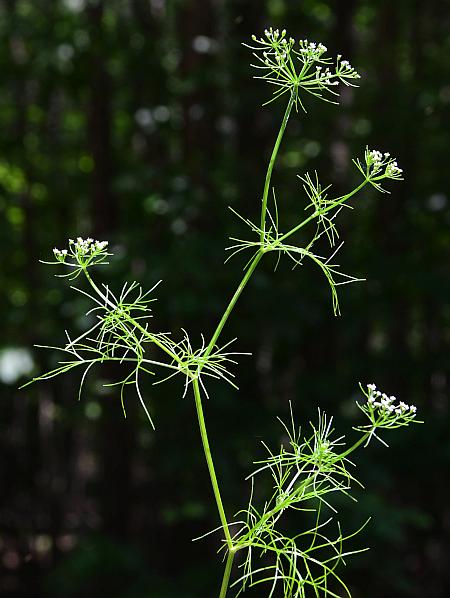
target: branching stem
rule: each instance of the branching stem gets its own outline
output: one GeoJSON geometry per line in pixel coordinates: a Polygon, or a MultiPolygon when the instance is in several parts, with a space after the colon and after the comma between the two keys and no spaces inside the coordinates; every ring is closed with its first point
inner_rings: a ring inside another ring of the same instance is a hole
{"type": "MultiPolygon", "coordinates": [[[[267,170],[263,194],[261,212],[261,231],[260,242],[263,243],[265,234],[265,227],[267,212],[267,204],[272,174],[281,143],[295,100],[295,94],[292,93],[285,111],[283,119],[271,156],[267,170]]],[[[259,262],[265,252],[261,245],[260,249],[255,255],[248,267],[244,277],[238,287],[226,309],[208,345],[205,355],[209,355],[217,341],[225,324],[241,294],[259,262]]]]}

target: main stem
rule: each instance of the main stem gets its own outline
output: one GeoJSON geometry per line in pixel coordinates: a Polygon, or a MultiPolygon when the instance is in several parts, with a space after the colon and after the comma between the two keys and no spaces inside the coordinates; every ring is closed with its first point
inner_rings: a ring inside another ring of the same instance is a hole
{"type": "Polygon", "coordinates": [[[218,484],[208,438],[203,410],[199,385],[198,378],[193,380],[194,397],[203,447],[212,486],[220,518],[223,527],[228,549],[232,550],[233,544],[229,529],[227,520],[224,509],[218,484]]]}
{"type": "MultiPolygon", "coordinates": [[[[205,359],[210,355],[226,323],[243,291],[265,252],[263,245],[265,234],[268,196],[272,174],[276,159],[287,124],[295,99],[294,95],[291,95],[282,122],[271,156],[266,175],[263,193],[261,213],[261,245],[248,266],[244,276],[231,299],[206,348],[204,355],[205,359]]],[[[217,507],[224,532],[228,553],[219,598],[225,598],[228,590],[234,558],[235,550],[223,504],[211,453],[203,410],[198,377],[193,380],[194,397],[204,452],[217,507]]],[[[199,367],[197,375],[200,376],[202,367],[199,367]]]]}
{"type": "Polygon", "coordinates": [[[262,257],[265,253],[261,248],[255,255],[250,263],[242,280],[237,288],[226,309],[209,342],[205,352],[205,359],[209,356],[215,345],[234,307],[262,257]]]}
{"type": "Polygon", "coordinates": [[[235,554],[235,551],[229,551],[228,554],[226,563],[219,598],[226,598],[226,596],[230,580],[231,572],[235,554]]]}

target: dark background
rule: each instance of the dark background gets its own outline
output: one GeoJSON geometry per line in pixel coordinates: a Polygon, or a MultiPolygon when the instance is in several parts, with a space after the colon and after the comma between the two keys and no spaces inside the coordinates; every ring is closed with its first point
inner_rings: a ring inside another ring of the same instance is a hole
{"type": "Polygon", "coordinates": [[[227,512],[232,513],[247,502],[252,460],[262,457],[261,437],[276,445],[281,440],[276,415],[286,416],[291,399],[299,422],[315,417],[317,404],[335,416],[336,429],[352,438],[358,382],[373,382],[405,401],[417,404],[426,424],[389,435],[390,449],[374,445],[358,454],[359,477],[366,487],[354,505],[342,507],[343,529],[354,530],[369,516],[374,517],[354,547],[370,545],[371,551],[349,559],[343,575],[357,598],[445,597],[450,594],[450,556],[448,359],[450,338],[449,206],[450,8],[448,1],[368,0],[109,0],[0,1],[0,157],[1,335],[0,594],[6,597],[216,597],[222,568],[215,555],[218,537],[192,544],[191,539],[218,524],[198,432],[192,397],[181,400],[181,381],[143,389],[158,429],[152,432],[131,389],[127,399],[128,418],[124,421],[117,392],[102,387],[115,373],[105,368],[91,373],[80,403],[76,401],[77,373],[17,391],[30,375],[54,366],[57,356],[31,345],[64,343],[64,330],[83,331],[86,302],[39,261],[77,234],[110,240],[117,254],[103,279],[119,289],[125,280],[138,279],[147,288],[163,277],[155,307],[155,329],[210,334],[243,272],[244,257],[222,266],[227,237],[247,233],[227,208],[229,204],[251,218],[257,217],[265,168],[284,108],[284,100],[261,109],[268,87],[251,79],[250,52],[240,44],[269,25],[287,27],[291,35],[323,42],[332,53],[342,52],[362,75],[360,89],[343,91],[341,108],[305,98],[308,113],[293,116],[274,177],[287,226],[296,222],[305,204],[297,174],[318,169],[323,184],[333,183],[336,194],[351,189],[359,178],[350,157],[362,155],[366,145],[394,154],[407,175],[404,184],[389,183],[392,195],[364,192],[342,218],[343,249],[339,260],[345,271],[368,279],[366,283],[341,288],[342,317],[333,317],[326,280],[310,266],[292,271],[286,262],[274,273],[269,259],[256,274],[237,307],[223,338],[239,337],[239,348],[255,355],[241,359],[237,370],[241,391],[213,385],[206,413],[227,512]]]}

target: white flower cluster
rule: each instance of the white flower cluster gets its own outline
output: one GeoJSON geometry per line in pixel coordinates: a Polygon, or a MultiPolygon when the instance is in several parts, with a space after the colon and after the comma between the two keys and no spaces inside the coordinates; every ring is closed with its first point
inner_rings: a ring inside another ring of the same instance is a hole
{"type": "Polygon", "coordinates": [[[352,85],[351,81],[360,77],[348,61],[342,60],[340,55],[335,60],[326,56],[327,48],[324,44],[312,42],[307,39],[296,41],[292,38],[288,37],[285,29],[281,30],[271,28],[265,30],[263,37],[251,36],[254,43],[250,45],[244,44],[254,51],[253,56],[259,61],[251,66],[259,70],[257,78],[268,82],[274,86],[274,100],[289,91],[295,99],[295,104],[299,103],[304,109],[300,96],[301,90],[326,101],[326,96],[338,97],[337,86],[341,83],[348,86],[352,85]]]}
{"type": "Polygon", "coordinates": [[[344,77],[351,78],[355,78],[359,79],[361,76],[352,66],[348,60],[341,60],[343,56],[339,54],[337,57],[337,71],[339,75],[344,77]]]}
{"type": "Polygon", "coordinates": [[[273,69],[280,68],[284,63],[287,57],[288,53],[287,51],[278,51],[272,52],[264,51],[263,54],[265,65],[273,69]]]}
{"type": "MultiPolygon", "coordinates": [[[[332,70],[328,67],[323,69],[320,65],[316,67],[315,76],[314,80],[318,83],[320,87],[325,86],[335,86],[339,84],[339,80],[347,84],[345,79],[358,79],[360,76],[347,60],[341,60],[343,56],[339,54],[336,59],[336,63],[332,70]]],[[[327,47],[321,43],[315,43],[305,39],[299,41],[300,48],[299,53],[300,60],[306,63],[318,62],[324,64],[332,64],[332,59],[322,57],[327,51],[327,47]]]]}
{"type": "Polygon", "coordinates": [[[390,178],[401,178],[403,171],[400,167],[399,169],[396,159],[390,157],[390,153],[386,151],[383,155],[379,150],[370,150],[366,147],[365,157],[366,165],[371,174],[375,175],[378,174],[390,178]]]}
{"type": "Polygon", "coordinates": [[[368,165],[373,165],[374,169],[380,169],[383,163],[385,158],[388,158],[390,154],[387,151],[384,155],[380,151],[376,150],[369,150],[367,147],[366,154],[366,161],[368,165]]]}
{"type": "Polygon", "coordinates": [[[336,86],[340,83],[337,79],[332,80],[333,77],[335,77],[335,73],[332,73],[329,67],[326,67],[323,71],[321,65],[316,67],[315,77],[316,81],[324,85],[332,86],[336,86]]]}
{"type": "Polygon", "coordinates": [[[263,46],[275,48],[284,47],[284,48],[291,47],[295,44],[295,40],[292,38],[286,39],[286,31],[284,28],[281,32],[277,29],[269,28],[270,29],[265,29],[264,33],[265,37],[258,38],[256,35],[252,35],[252,40],[263,46]]]}
{"type": "Polygon", "coordinates": [[[72,257],[82,259],[104,255],[106,255],[108,245],[108,241],[98,241],[91,238],[84,239],[79,237],[75,240],[69,238],[69,250],[54,248],[53,253],[57,261],[64,263],[67,257],[72,257]]]}
{"type": "Polygon", "coordinates": [[[69,244],[73,252],[77,253],[82,255],[91,254],[104,251],[108,245],[108,241],[98,241],[91,238],[88,238],[85,240],[80,237],[78,237],[76,241],[69,239],[69,244]]]}
{"type": "Polygon", "coordinates": [[[409,405],[401,401],[397,402],[396,396],[390,396],[378,390],[375,384],[367,384],[365,387],[360,384],[361,391],[365,396],[367,400],[364,404],[357,403],[358,408],[363,412],[368,419],[370,423],[365,425],[354,427],[354,429],[367,435],[365,446],[367,446],[373,437],[380,441],[383,445],[388,446],[378,435],[378,429],[392,430],[407,426],[412,423],[424,423],[416,420],[416,415],[417,409],[415,405],[409,405]]]}
{"type": "MultiPolygon", "coordinates": [[[[284,28],[280,33],[279,29],[275,29],[275,30],[271,27],[267,29],[265,29],[264,33],[267,39],[271,41],[275,41],[282,40],[286,35],[286,31],[284,28]]],[[[254,38],[257,36],[253,36],[254,38]]]]}
{"type": "Polygon", "coordinates": [[[67,255],[68,255],[68,251],[66,249],[60,250],[58,248],[54,248],[53,251],[54,254],[57,260],[58,259],[60,261],[64,261],[67,255]]]}
{"type": "Polygon", "coordinates": [[[386,175],[390,178],[397,178],[402,175],[403,171],[401,168],[399,168],[396,160],[394,160],[386,165],[386,175]]]}
{"type": "Polygon", "coordinates": [[[299,40],[300,49],[300,53],[306,58],[314,60],[320,60],[323,54],[327,51],[327,47],[321,43],[317,44],[313,42],[309,42],[309,39],[299,40]]]}
{"type": "Polygon", "coordinates": [[[376,389],[376,384],[367,384],[368,392],[368,404],[373,408],[379,409],[380,412],[384,414],[394,414],[399,416],[406,415],[413,416],[413,418],[417,411],[416,405],[409,405],[401,401],[397,405],[395,396],[389,396],[376,389]]]}

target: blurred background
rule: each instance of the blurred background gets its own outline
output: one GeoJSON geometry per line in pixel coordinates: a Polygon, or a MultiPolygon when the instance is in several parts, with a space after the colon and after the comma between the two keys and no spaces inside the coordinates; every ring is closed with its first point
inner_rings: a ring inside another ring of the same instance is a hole
{"type": "Polygon", "coordinates": [[[299,219],[306,203],[297,174],[319,170],[322,184],[332,183],[336,196],[360,180],[350,158],[363,155],[365,145],[394,154],[407,175],[404,184],[389,183],[392,196],[366,191],[341,218],[342,248],[339,261],[346,272],[368,279],[366,283],[341,287],[341,317],[333,316],[329,290],[321,274],[309,266],[293,271],[285,261],[274,274],[270,259],[259,269],[238,305],[223,339],[239,336],[239,348],[254,355],[240,360],[237,371],[241,392],[212,384],[210,401],[205,406],[216,464],[229,514],[247,503],[252,461],[263,456],[262,438],[276,447],[282,435],[276,416],[286,417],[291,399],[299,423],[316,417],[317,404],[335,417],[336,430],[353,439],[358,382],[376,382],[383,390],[417,406],[426,423],[385,437],[391,448],[373,445],[355,458],[365,490],[356,492],[358,503],[341,502],[343,528],[351,532],[372,516],[365,535],[351,545],[372,550],[349,559],[343,575],[356,598],[447,597],[450,593],[449,419],[450,269],[449,262],[450,6],[448,1],[384,0],[108,0],[1,0],[0,5],[0,220],[2,333],[0,343],[0,595],[7,597],[50,597],[191,598],[217,596],[222,567],[215,555],[219,537],[192,544],[191,539],[218,525],[191,397],[182,398],[181,379],[159,387],[144,384],[144,393],[158,428],[153,433],[131,388],[127,400],[128,419],[123,418],[117,389],[101,386],[114,379],[114,369],[92,370],[79,403],[76,398],[79,372],[17,391],[29,377],[55,366],[59,355],[32,346],[64,344],[66,328],[74,334],[84,331],[87,302],[38,259],[49,259],[53,247],[64,247],[67,239],[78,235],[110,240],[116,256],[101,278],[116,289],[135,278],[148,288],[162,277],[154,306],[156,331],[188,329],[192,339],[211,334],[242,273],[245,255],[222,266],[228,237],[248,235],[227,205],[252,219],[257,217],[265,169],[284,109],[284,99],[261,109],[271,90],[252,78],[250,52],[240,44],[270,25],[287,28],[291,36],[324,42],[331,54],[342,53],[362,75],[360,89],[343,89],[340,107],[305,98],[308,114],[293,115],[274,178],[285,230],[299,219]]]}

